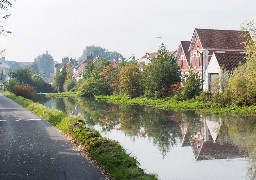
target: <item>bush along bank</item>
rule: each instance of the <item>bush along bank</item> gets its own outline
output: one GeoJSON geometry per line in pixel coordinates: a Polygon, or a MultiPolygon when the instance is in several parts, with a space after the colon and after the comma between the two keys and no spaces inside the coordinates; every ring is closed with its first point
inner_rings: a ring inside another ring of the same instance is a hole
{"type": "Polygon", "coordinates": [[[143,105],[155,107],[155,108],[170,109],[178,112],[194,110],[197,112],[201,114],[230,114],[245,115],[249,115],[256,114],[256,106],[253,105],[249,106],[224,106],[218,103],[209,100],[207,101],[193,99],[191,100],[180,101],[170,98],[159,99],[137,98],[130,98],[127,96],[96,96],[97,99],[105,101],[109,103],[117,104],[138,105],[143,105]]]}
{"type": "Polygon", "coordinates": [[[99,132],[93,129],[86,127],[84,119],[80,116],[68,117],[62,112],[55,110],[49,108],[37,103],[19,96],[15,96],[14,94],[8,92],[4,92],[5,96],[15,101],[21,105],[25,108],[33,112],[39,116],[46,120],[51,124],[55,126],[63,132],[69,135],[74,139],[76,144],[84,146],[87,152],[91,158],[95,160],[102,165],[105,171],[110,174],[110,179],[145,179],[149,180],[153,179],[157,179],[156,175],[150,174],[146,174],[143,169],[140,168],[137,160],[129,155],[125,151],[118,142],[110,140],[101,136],[99,132]]]}

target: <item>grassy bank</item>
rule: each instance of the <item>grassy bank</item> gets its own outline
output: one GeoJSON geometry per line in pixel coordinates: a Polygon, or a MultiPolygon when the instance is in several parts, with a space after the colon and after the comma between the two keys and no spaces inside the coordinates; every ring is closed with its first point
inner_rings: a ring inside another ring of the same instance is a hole
{"type": "Polygon", "coordinates": [[[216,103],[211,101],[198,101],[192,100],[182,101],[178,101],[170,98],[160,99],[135,98],[132,99],[126,96],[98,96],[95,98],[106,101],[110,103],[118,104],[137,105],[143,105],[155,107],[155,108],[170,109],[177,111],[181,111],[194,110],[200,113],[205,114],[244,114],[242,115],[256,114],[256,106],[236,106],[224,107],[219,104],[216,103]]]}
{"type": "Polygon", "coordinates": [[[102,165],[105,170],[110,174],[110,179],[157,179],[156,175],[147,174],[140,168],[137,160],[126,153],[126,151],[122,148],[118,142],[110,140],[101,136],[99,132],[95,130],[88,128],[85,123],[84,119],[80,116],[72,117],[68,117],[63,113],[59,111],[51,109],[42,105],[21,97],[18,97],[8,92],[5,92],[4,95],[11,99],[15,101],[27,109],[30,110],[50,123],[58,128],[63,132],[70,135],[74,139],[76,144],[84,146],[88,154],[95,160],[102,165]]]}
{"type": "Polygon", "coordinates": [[[47,92],[46,97],[56,97],[60,98],[65,97],[75,97],[79,95],[75,92],[62,92],[60,93],[48,93],[47,92]]]}

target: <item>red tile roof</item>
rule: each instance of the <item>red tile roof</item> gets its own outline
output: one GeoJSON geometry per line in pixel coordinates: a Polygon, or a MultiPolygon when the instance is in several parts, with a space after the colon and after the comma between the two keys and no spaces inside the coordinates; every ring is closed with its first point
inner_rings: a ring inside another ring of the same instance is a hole
{"type": "Polygon", "coordinates": [[[244,64],[246,61],[246,55],[244,54],[239,54],[223,53],[215,53],[216,58],[221,68],[224,68],[226,70],[233,70],[233,69],[238,67],[239,64],[244,64]]]}
{"type": "Polygon", "coordinates": [[[158,52],[155,52],[151,53],[147,53],[140,59],[148,58],[152,58],[156,57],[157,53],[158,52]]]}
{"type": "MultiPolygon", "coordinates": [[[[151,59],[156,57],[158,52],[155,52],[151,53],[147,53],[140,59],[149,58],[151,59]]],[[[170,56],[175,55],[176,52],[177,54],[177,51],[169,51],[168,54],[170,56]]]]}
{"type": "Polygon", "coordinates": [[[230,49],[235,50],[240,49],[238,50],[243,50],[244,48],[243,41],[244,43],[246,39],[243,35],[244,33],[249,37],[250,37],[249,32],[244,31],[230,30],[225,30],[205,29],[197,29],[196,27],[195,32],[196,33],[197,33],[200,39],[203,48],[214,49],[230,49]]]}

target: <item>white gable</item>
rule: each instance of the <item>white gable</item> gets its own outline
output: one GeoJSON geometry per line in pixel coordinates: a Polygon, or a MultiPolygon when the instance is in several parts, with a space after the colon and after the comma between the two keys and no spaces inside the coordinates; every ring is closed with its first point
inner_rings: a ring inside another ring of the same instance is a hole
{"type": "Polygon", "coordinates": [[[216,57],[215,54],[213,54],[208,65],[207,69],[207,73],[220,73],[221,68],[220,67],[216,57]]]}

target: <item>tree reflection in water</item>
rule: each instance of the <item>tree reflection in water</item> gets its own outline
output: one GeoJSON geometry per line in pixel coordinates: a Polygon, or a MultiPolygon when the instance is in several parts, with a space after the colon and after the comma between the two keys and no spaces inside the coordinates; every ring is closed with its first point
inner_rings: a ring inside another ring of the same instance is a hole
{"type": "Polygon", "coordinates": [[[180,146],[182,147],[191,146],[193,150],[194,156],[197,161],[216,159],[230,159],[242,157],[248,157],[249,160],[247,176],[250,180],[256,178],[256,120],[255,116],[223,116],[217,115],[213,116],[205,115],[200,115],[192,111],[184,113],[175,113],[169,110],[161,110],[149,107],[139,106],[133,106],[115,105],[89,98],[83,99],[79,98],[75,99],[70,98],[58,99],[53,98],[54,107],[71,115],[81,114],[85,118],[87,125],[92,126],[98,125],[102,127],[103,131],[107,132],[114,129],[122,132],[127,136],[131,138],[144,137],[149,139],[154,145],[158,147],[164,158],[173,146],[180,146]]]}

